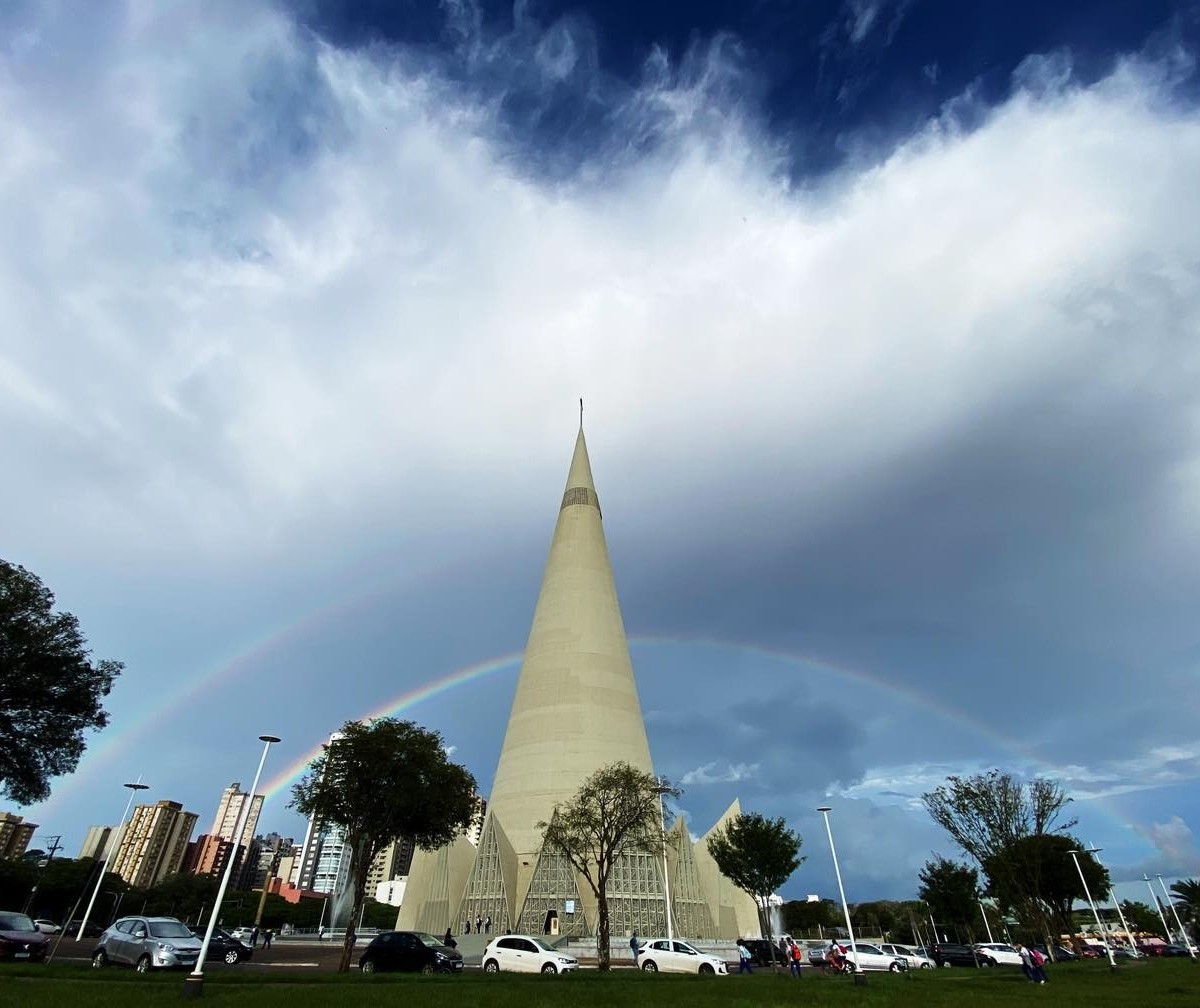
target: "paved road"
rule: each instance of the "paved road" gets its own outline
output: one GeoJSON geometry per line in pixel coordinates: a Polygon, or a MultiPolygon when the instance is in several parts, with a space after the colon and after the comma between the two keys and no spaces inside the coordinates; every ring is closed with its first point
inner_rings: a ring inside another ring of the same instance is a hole
{"type": "MultiPolygon", "coordinates": [[[[237,966],[227,966],[221,962],[208,962],[205,967],[205,972],[230,969],[243,970],[256,969],[303,972],[323,970],[334,971],[340,959],[342,947],[341,942],[291,941],[277,939],[269,950],[257,948],[252,959],[237,966]]],[[[90,961],[91,947],[88,942],[75,943],[71,938],[64,940],[54,957],[51,967],[55,964],[85,965],[90,961]]],[[[356,947],[352,962],[356,967],[359,954],[367,943],[361,940],[356,947]]]]}

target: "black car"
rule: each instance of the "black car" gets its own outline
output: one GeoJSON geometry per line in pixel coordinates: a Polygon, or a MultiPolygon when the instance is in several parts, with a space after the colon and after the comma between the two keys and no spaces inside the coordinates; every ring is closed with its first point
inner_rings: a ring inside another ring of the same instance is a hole
{"type": "MultiPolygon", "coordinates": [[[[221,928],[215,928],[209,944],[206,960],[220,960],[230,965],[234,965],[250,959],[254,953],[250,947],[221,928]]],[[[204,930],[192,929],[195,936],[203,942],[204,930]]]]}
{"type": "Polygon", "coordinates": [[[29,916],[22,913],[14,912],[0,911],[0,960],[39,962],[44,961],[47,955],[49,940],[48,936],[38,930],[29,916]]]}
{"type": "Polygon", "coordinates": [[[443,944],[440,939],[427,933],[411,931],[387,931],[376,936],[363,952],[359,961],[359,967],[365,974],[380,971],[402,971],[431,973],[462,973],[463,961],[461,953],[443,944]]]}
{"type": "Polygon", "coordinates": [[[975,967],[979,965],[975,950],[969,946],[952,943],[941,943],[931,946],[929,950],[931,957],[938,967],[957,966],[975,967]]]}
{"type": "Polygon", "coordinates": [[[771,964],[773,960],[777,963],[787,966],[787,958],[777,945],[765,939],[744,939],[743,943],[751,953],[751,961],[754,965],[767,966],[771,964]]]}

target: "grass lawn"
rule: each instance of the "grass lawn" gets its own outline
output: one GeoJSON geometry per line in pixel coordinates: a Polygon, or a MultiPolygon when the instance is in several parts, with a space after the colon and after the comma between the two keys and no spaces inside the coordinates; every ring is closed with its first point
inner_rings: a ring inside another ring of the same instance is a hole
{"type": "MultiPolygon", "coordinates": [[[[320,973],[305,975],[242,971],[219,972],[206,979],[202,1004],[222,1008],[300,1008],[344,1005],[359,1008],[576,1008],[771,1008],[784,1005],[883,1008],[987,1008],[1045,1003],[1056,1008],[1132,1008],[1200,1005],[1200,965],[1181,959],[1123,965],[1115,975],[1102,963],[1064,964],[1053,969],[1049,985],[1033,986],[1016,970],[917,970],[906,975],[870,974],[866,986],[856,986],[847,978],[808,974],[800,981],[757,968],[752,976],[709,978],[642,974],[628,969],[603,975],[591,970],[562,977],[504,975],[488,976],[472,971],[457,977],[320,973]]],[[[113,968],[100,973],[81,967],[0,966],[0,1004],[5,1008],[139,1008],[179,1002],[184,981],[181,973],[144,976],[113,968]]]]}

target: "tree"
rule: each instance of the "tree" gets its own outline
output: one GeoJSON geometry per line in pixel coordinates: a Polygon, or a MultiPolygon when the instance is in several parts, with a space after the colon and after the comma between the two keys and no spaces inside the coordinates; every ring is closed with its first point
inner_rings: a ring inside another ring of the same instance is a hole
{"type": "MultiPolygon", "coordinates": [[[[762,932],[769,941],[773,940],[769,911],[769,899],[788,879],[805,859],[797,854],[803,842],[801,837],[788,829],[783,818],[769,819],[755,812],[736,816],[708,839],[707,848],[722,874],[754,899],[759,915],[762,932]]],[[[773,968],[777,965],[772,957],[773,968]]]]}
{"type": "Polygon", "coordinates": [[[1160,936],[1165,940],[1166,936],[1161,934],[1162,924],[1156,909],[1143,902],[1126,900],[1121,902],[1121,910],[1131,930],[1139,935],[1151,935],[1160,936]]]}
{"type": "Polygon", "coordinates": [[[825,930],[839,926],[841,922],[841,909],[831,898],[810,901],[802,900],[790,900],[783,903],[781,916],[785,931],[793,936],[815,932],[819,934],[825,930]]]}
{"type": "Polygon", "coordinates": [[[622,855],[637,853],[661,853],[665,841],[660,800],[666,796],[678,798],[681,792],[648,772],[639,770],[624,762],[616,762],[593,773],[568,802],[555,806],[550,822],[538,824],[543,833],[543,847],[560,850],[585,880],[596,897],[598,909],[597,936],[598,968],[604,972],[610,969],[610,930],[607,894],[607,883],[614,866],[622,855]]]}
{"type": "Polygon", "coordinates": [[[292,806],[305,815],[341,829],[350,855],[349,872],[353,887],[352,907],[338,971],[348,971],[356,937],[355,922],[363,905],[367,871],[379,850],[401,837],[410,837],[416,846],[428,850],[449,844],[476,816],[476,781],[466,769],[449,761],[441,736],[407,721],[383,717],[369,722],[347,722],[309,767],[306,776],[294,786],[292,806]]]}
{"type": "Polygon", "coordinates": [[[919,895],[926,905],[936,924],[943,926],[950,924],[970,926],[970,922],[977,911],[980,894],[978,871],[966,865],[938,856],[925,863],[919,875],[920,884],[919,895]]]}
{"type": "Polygon", "coordinates": [[[950,776],[946,785],[922,795],[922,802],[933,820],[946,831],[959,846],[982,866],[988,858],[1002,851],[1013,841],[1026,836],[1065,832],[1077,824],[1075,819],[1055,826],[1063,809],[1071,800],[1056,782],[1039,777],[1024,785],[1011,774],[993,770],[988,773],[967,777],[950,776]]]}
{"type": "Polygon", "coordinates": [[[124,666],[119,661],[93,661],[75,615],[54,611],[54,596],[35,575],[23,568],[0,559],[0,792],[23,806],[46,800],[50,795],[50,778],[73,772],[86,747],[83,732],[107,726],[109,717],[101,705],[124,666]]]}
{"type": "Polygon", "coordinates": [[[1073,933],[1072,909],[1075,902],[1086,899],[1087,893],[1080,879],[1081,870],[1093,897],[1101,899],[1110,889],[1108,872],[1074,837],[1060,835],[1034,834],[1013,840],[1004,849],[989,857],[984,867],[989,883],[989,890],[1003,906],[1015,911],[1023,920],[1051,925],[1043,932],[1056,933],[1073,933]],[[1077,851],[1078,869],[1071,850],[1077,851]]]}

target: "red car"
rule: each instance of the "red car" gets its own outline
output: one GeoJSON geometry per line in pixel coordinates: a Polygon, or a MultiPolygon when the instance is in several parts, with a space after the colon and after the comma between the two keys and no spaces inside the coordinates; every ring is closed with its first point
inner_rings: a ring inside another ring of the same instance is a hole
{"type": "Polygon", "coordinates": [[[50,938],[39,930],[28,915],[15,912],[0,911],[0,960],[41,962],[46,959],[50,938]]]}

